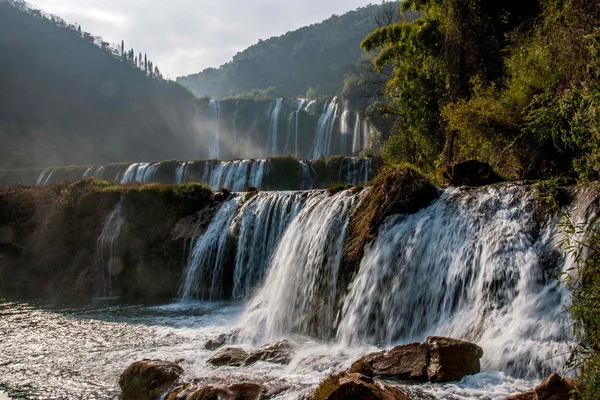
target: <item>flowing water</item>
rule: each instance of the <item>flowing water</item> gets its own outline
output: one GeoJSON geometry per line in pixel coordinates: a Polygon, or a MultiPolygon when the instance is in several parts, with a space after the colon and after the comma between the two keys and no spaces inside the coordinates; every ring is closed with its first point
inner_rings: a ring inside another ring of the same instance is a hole
{"type": "MultiPolygon", "coordinates": [[[[342,270],[342,251],[350,214],[369,189],[355,195],[346,190],[332,196],[323,191],[261,193],[247,200],[244,194],[235,195],[221,205],[205,233],[194,241],[182,284],[182,300],[166,305],[133,305],[102,302],[67,307],[19,300],[0,300],[0,386],[13,397],[72,398],[116,398],[118,374],[131,362],[143,358],[160,358],[181,363],[189,377],[230,381],[257,380],[286,388],[279,398],[298,399],[329,374],[346,367],[367,351],[422,339],[431,334],[448,335],[473,341],[483,347],[482,373],[448,384],[399,385],[412,399],[498,399],[531,389],[551,371],[563,372],[569,323],[563,311],[570,293],[557,285],[555,277],[572,266],[572,259],[563,255],[556,214],[544,209],[531,185],[506,184],[474,189],[447,189],[428,207],[415,214],[391,216],[385,222],[354,273],[342,270]],[[248,367],[210,368],[205,362],[211,354],[202,348],[205,341],[235,331],[241,346],[248,349],[286,336],[301,344],[289,366],[261,363],[248,367]],[[195,299],[233,299],[237,302],[201,302],[195,299]]],[[[598,186],[572,191],[571,213],[578,224],[593,220],[598,209],[598,186]]]]}

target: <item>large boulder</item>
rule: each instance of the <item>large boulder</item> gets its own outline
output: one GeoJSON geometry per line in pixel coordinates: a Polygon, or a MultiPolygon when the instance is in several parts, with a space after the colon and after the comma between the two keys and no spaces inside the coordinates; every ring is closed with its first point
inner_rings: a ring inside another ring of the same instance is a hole
{"type": "Polygon", "coordinates": [[[569,378],[561,378],[558,374],[554,373],[531,392],[523,393],[508,397],[504,400],[571,400],[571,392],[575,391],[580,388],[577,382],[569,378]]]}
{"type": "Polygon", "coordinates": [[[333,375],[324,380],[317,388],[313,394],[310,400],[345,400],[349,399],[358,400],[411,400],[398,389],[369,377],[356,373],[349,374],[344,372],[344,373],[333,375]]]}
{"type": "Polygon", "coordinates": [[[220,350],[211,357],[207,362],[215,366],[242,366],[247,358],[249,357],[249,354],[240,347],[227,347],[220,350]]]}
{"type": "Polygon", "coordinates": [[[285,339],[280,341],[263,346],[255,351],[251,352],[250,356],[245,360],[245,364],[251,364],[260,361],[282,364],[289,364],[294,353],[295,345],[290,341],[285,339]]]}
{"type": "Polygon", "coordinates": [[[389,378],[405,380],[410,380],[427,381],[427,370],[429,351],[426,344],[414,343],[395,347],[388,350],[369,354],[363,357],[352,365],[350,372],[359,372],[368,376],[377,376],[385,379],[389,378]]]}
{"type": "Polygon", "coordinates": [[[183,372],[183,370],[179,365],[169,362],[157,360],[144,360],[133,363],[120,375],[119,384],[121,388],[121,400],[156,400],[160,398],[175,386],[183,372]]]}
{"type": "Polygon", "coordinates": [[[480,373],[480,359],[483,355],[483,350],[478,346],[469,342],[443,337],[430,337],[426,339],[426,344],[429,350],[429,361],[427,367],[427,375],[430,382],[444,382],[460,380],[465,376],[480,373]]]}
{"type": "Polygon", "coordinates": [[[483,186],[495,183],[501,182],[502,178],[494,171],[490,164],[481,162],[476,160],[471,160],[454,164],[447,166],[443,174],[444,178],[448,180],[451,185],[456,186],[483,186]]]}
{"type": "Polygon", "coordinates": [[[416,343],[398,346],[388,350],[367,354],[353,364],[348,372],[388,379],[439,382],[447,382],[460,380],[465,376],[480,373],[480,360],[484,351],[478,346],[469,342],[443,337],[428,337],[425,343],[416,343]]]}
{"type": "Polygon", "coordinates": [[[244,382],[246,383],[239,383],[228,386],[204,385],[200,385],[193,383],[187,383],[176,388],[166,396],[166,400],[260,400],[269,396],[265,387],[256,383],[244,382]]]}

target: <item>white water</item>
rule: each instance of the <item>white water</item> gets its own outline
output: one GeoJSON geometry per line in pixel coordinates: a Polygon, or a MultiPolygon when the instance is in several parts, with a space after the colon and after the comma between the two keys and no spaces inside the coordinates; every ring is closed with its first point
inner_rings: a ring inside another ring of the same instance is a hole
{"type": "Polygon", "coordinates": [[[223,274],[226,266],[233,234],[229,228],[239,205],[240,197],[233,197],[223,203],[213,218],[205,233],[194,241],[187,265],[183,273],[182,284],[180,292],[182,301],[188,301],[194,298],[205,298],[211,300],[218,300],[223,296],[222,287],[224,279],[223,274]]]}
{"type": "Polygon", "coordinates": [[[355,157],[347,159],[348,165],[348,170],[346,178],[346,182],[354,184],[367,184],[372,176],[373,175],[372,164],[372,160],[369,158],[359,158],[355,157]]]}
{"type": "Polygon", "coordinates": [[[270,111],[270,116],[268,143],[268,149],[267,154],[270,156],[278,155],[278,146],[279,124],[279,117],[280,113],[283,103],[283,98],[281,98],[276,100],[274,104],[272,104],[270,111]]]}
{"type": "Polygon", "coordinates": [[[361,128],[362,124],[361,123],[360,112],[356,110],[356,118],[353,132],[352,153],[353,156],[358,156],[361,151],[361,128]]]}
{"type": "Polygon", "coordinates": [[[340,120],[340,127],[341,143],[340,145],[341,149],[340,154],[347,154],[348,144],[348,139],[350,135],[350,131],[349,124],[350,113],[348,101],[344,102],[344,108],[340,120]]]}
{"type": "Polygon", "coordinates": [[[301,192],[263,192],[256,195],[244,205],[233,223],[233,229],[237,234],[238,238],[233,281],[233,300],[244,300],[262,280],[274,250],[290,222],[300,212],[309,194],[301,192]]]}
{"type": "Polygon", "coordinates": [[[250,328],[250,335],[261,334],[260,340],[272,340],[295,332],[304,333],[315,333],[321,337],[327,337],[331,332],[334,320],[334,302],[338,289],[338,275],[351,207],[357,203],[357,198],[344,191],[333,196],[323,193],[312,197],[307,203],[305,207],[289,226],[282,238],[273,257],[265,283],[256,296],[252,299],[247,307],[247,312],[240,326],[250,328]]]}
{"type": "Polygon", "coordinates": [[[320,117],[317,124],[317,131],[316,131],[311,154],[311,158],[316,159],[320,157],[332,154],[333,146],[333,132],[339,106],[338,99],[336,96],[330,102],[329,100],[324,104],[323,113],[320,117]]]}
{"type": "Polygon", "coordinates": [[[103,297],[107,298],[115,296],[116,292],[113,285],[112,276],[121,272],[121,261],[114,257],[114,251],[115,243],[121,232],[123,223],[122,208],[121,202],[119,201],[105,222],[100,236],[98,240],[98,264],[100,268],[100,273],[103,284],[103,297]]]}
{"type": "Polygon", "coordinates": [[[243,191],[250,185],[261,189],[266,167],[266,160],[241,160],[239,161],[220,162],[220,161],[209,162],[205,163],[202,181],[209,185],[215,191],[221,188],[227,188],[233,191],[243,191]]]}
{"type": "Polygon", "coordinates": [[[220,157],[221,126],[221,104],[219,100],[210,100],[208,108],[208,116],[212,119],[213,123],[213,136],[209,145],[209,157],[212,159],[219,159],[220,157]]]}

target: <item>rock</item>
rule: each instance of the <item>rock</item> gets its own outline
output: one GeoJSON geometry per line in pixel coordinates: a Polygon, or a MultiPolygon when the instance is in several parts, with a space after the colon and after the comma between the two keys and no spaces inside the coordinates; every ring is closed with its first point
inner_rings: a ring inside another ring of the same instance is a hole
{"type": "Polygon", "coordinates": [[[481,162],[476,160],[470,160],[448,166],[443,174],[444,178],[448,180],[452,186],[483,186],[495,183],[501,182],[502,178],[494,171],[490,164],[481,162]]]}
{"type": "Polygon", "coordinates": [[[245,360],[245,364],[251,364],[260,361],[282,364],[289,364],[294,353],[295,345],[288,340],[281,340],[281,341],[263,346],[250,354],[250,356],[245,360]]]}
{"type": "Polygon", "coordinates": [[[217,338],[207,341],[205,345],[205,349],[213,351],[225,345],[227,340],[227,335],[223,334],[222,334],[217,337],[217,338]]]}
{"type": "Polygon", "coordinates": [[[341,374],[333,375],[323,381],[315,391],[311,400],[345,400],[349,399],[358,400],[411,400],[396,388],[357,373],[354,374],[342,373],[341,374]]]}
{"type": "Polygon", "coordinates": [[[558,374],[554,373],[531,392],[523,393],[508,397],[504,400],[571,400],[571,392],[581,388],[577,382],[569,378],[561,378],[558,374]]]}
{"type": "Polygon", "coordinates": [[[258,400],[263,398],[263,394],[267,392],[267,389],[261,385],[254,383],[247,382],[245,383],[240,383],[229,386],[228,389],[234,395],[236,400],[258,400]]]}
{"type": "Polygon", "coordinates": [[[164,361],[156,360],[144,360],[133,363],[120,375],[119,384],[121,388],[121,400],[150,400],[159,399],[173,387],[178,381],[183,372],[183,368],[176,364],[164,361]]]}
{"type": "Polygon", "coordinates": [[[480,359],[483,355],[483,350],[478,346],[472,343],[455,339],[443,337],[427,337],[426,344],[429,350],[429,362],[427,366],[427,375],[430,382],[442,382],[457,381],[468,375],[473,375],[480,372],[480,359]]]}
{"type": "Polygon", "coordinates": [[[245,360],[249,357],[249,354],[241,348],[237,347],[227,347],[220,350],[211,357],[207,362],[215,366],[223,366],[227,365],[232,366],[239,366],[243,365],[245,360]]]}
{"type": "Polygon", "coordinates": [[[371,376],[404,380],[414,380],[427,381],[428,349],[426,344],[415,343],[396,347],[385,351],[368,354],[353,364],[350,370],[352,372],[360,372],[365,375],[369,375],[368,368],[372,370],[371,376]]]}
{"type": "Polygon", "coordinates": [[[348,372],[352,374],[353,373],[358,373],[368,377],[374,377],[375,373],[372,366],[364,359],[359,359],[358,361],[354,362],[348,372]]]}

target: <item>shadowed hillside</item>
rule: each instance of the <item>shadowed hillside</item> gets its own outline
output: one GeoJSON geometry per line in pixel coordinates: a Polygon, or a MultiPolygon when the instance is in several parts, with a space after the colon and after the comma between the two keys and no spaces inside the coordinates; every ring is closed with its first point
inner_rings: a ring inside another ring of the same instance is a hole
{"type": "Polygon", "coordinates": [[[21,2],[0,1],[0,143],[0,166],[24,167],[72,164],[103,163],[127,160],[146,160],[196,157],[201,148],[192,122],[196,112],[193,95],[186,89],[173,82],[163,80],[157,68],[146,65],[131,51],[125,52],[110,48],[107,43],[56,17],[44,15],[21,2]]]}

